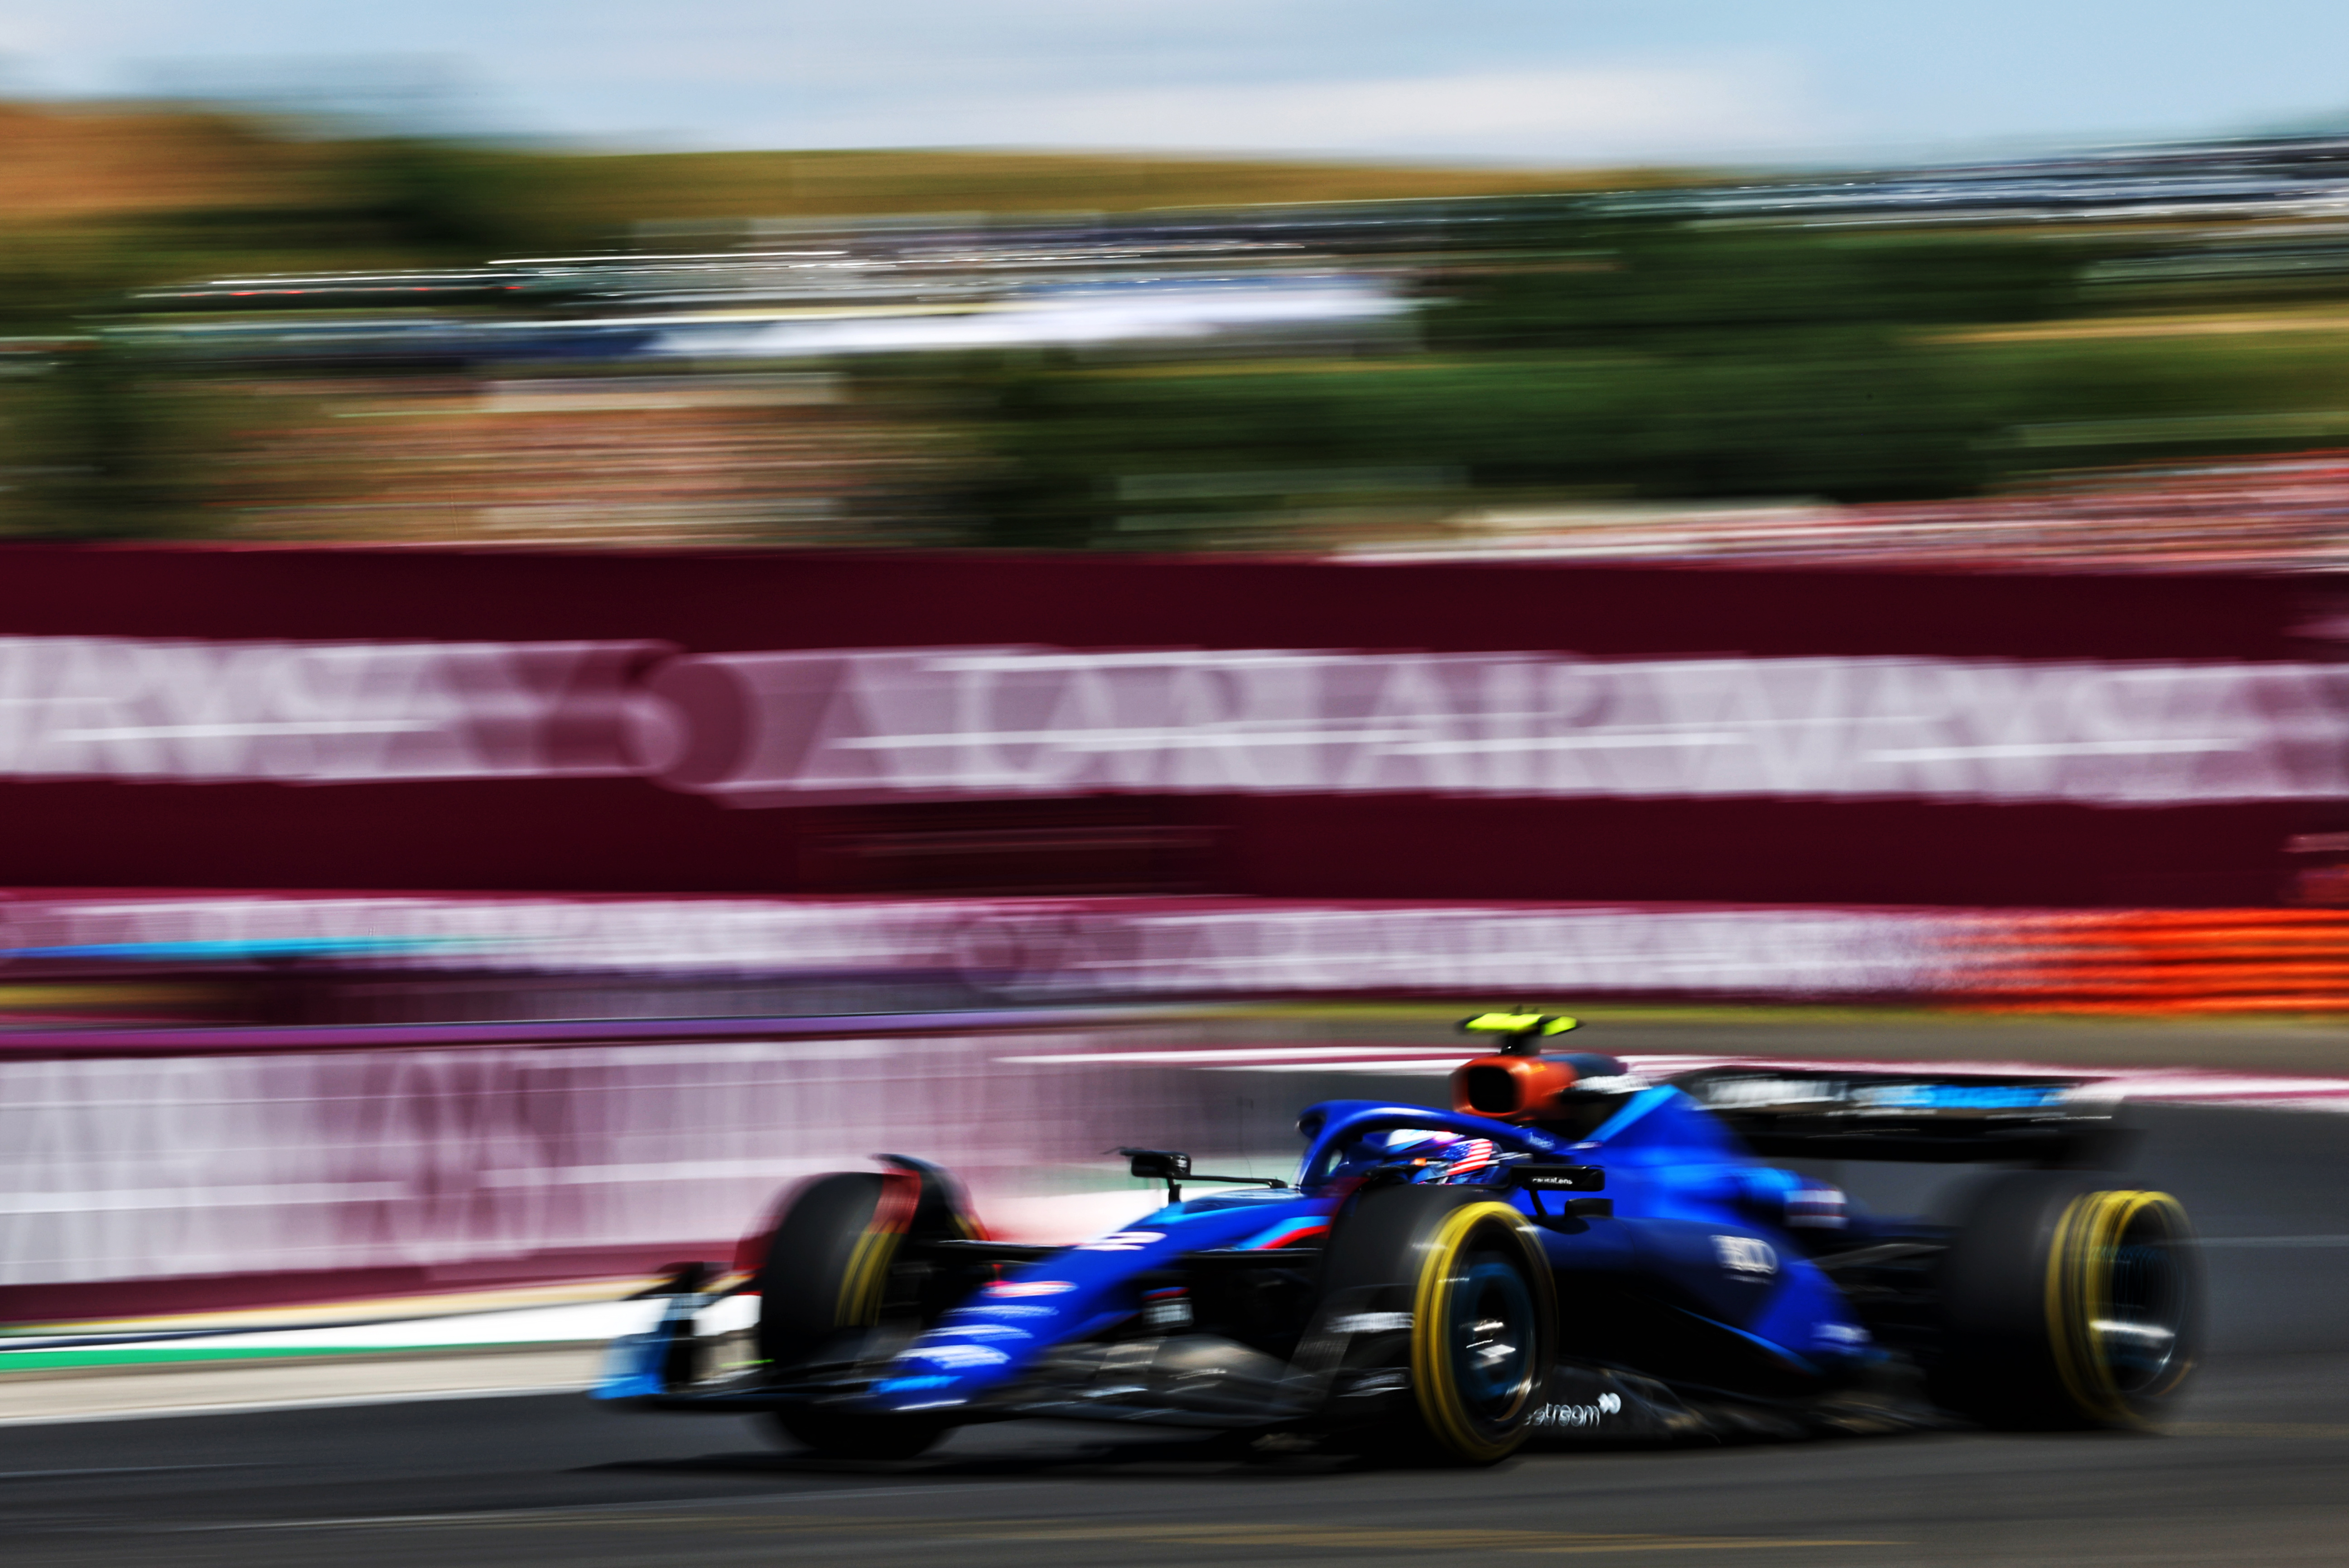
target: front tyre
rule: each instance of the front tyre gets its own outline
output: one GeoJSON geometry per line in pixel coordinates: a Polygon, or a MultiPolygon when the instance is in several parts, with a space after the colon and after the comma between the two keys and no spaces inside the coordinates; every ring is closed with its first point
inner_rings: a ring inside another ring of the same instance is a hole
{"type": "MultiPolygon", "coordinates": [[[[940,1171],[907,1161],[887,1173],[845,1172],[823,1176],[801,1188],[779,1214],[764,1240],[755,1282],[761,1301],[756,1342],[771,1377],[785,1378],[820,1367],[847,1368],[887,1354],[887,1347],[930,1323],[967,1288],[958,1272],[924,1262],[907,1241],[970,1236],[978,1229],[957,1189],[940,1171]]],[[[932,1447],[950,1428],[931,1417],[836,1409],[815,1402],[775,1412],[772,1425],[789,1438],[828,1458],[867,1460],[910,1459],[932,1447]]]]}
{"type": "Polygon", "coordinates": [[[1933,1382],[1940,1402],[1989,1426],[2013,1428],[2151,1427],[2174,1405],[2197,1364],[2200,1334],[2200,1273],[2193,1233],[2182,1208],[2168,1193],[2099,1186],[2089,1178],[2051,1172],[2018,1172],[1994,1179],[1978,1194],[1942,1263],[1941,1293],[1947,1352],[1933,1382]]]}
{"type": "Polygon", "coordinates": [[[1324,1271],[1324,1300],[1361,1299],[1364,1286],[1409,1311],[1406,1356],[1410,1398],[1381,1424],[1381,1446],[1451,1463],[1489,1464],[1509,1456],[1529,1438],[1545,1398],[1555,1356],[1557,1312],[1551,1278],[1537,1231],[1517,1210],[1469,1189],[1393,1187],[1365,1192],[1334,1229],[1324,1271]]]}
{"type": "Polygon", "coordinates": [[[864,1334],[879,1324],[888,1281],[916,1209],[916,1179],[907,1175],[852,1172],[823,1176],[808,1184],[781,1215],[768,1239],[755,1284],[761,1299],[757,1334],[760,1355],[772,1367],[780,1369],[855,1355],[864,1334]]]}

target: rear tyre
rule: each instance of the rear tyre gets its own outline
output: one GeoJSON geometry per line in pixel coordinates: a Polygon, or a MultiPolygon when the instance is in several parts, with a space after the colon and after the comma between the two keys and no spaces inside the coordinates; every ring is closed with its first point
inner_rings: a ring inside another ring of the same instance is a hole
{"type": "Polygon", "coordinates": [[[2033,1171],[1996,1177],[1976,1194],[1940,1266],[1940,1291],[1946,1353],[1932,1379],[1935,1397],[1945,1406],[1990,1426],[2013,1428],[2147,1428],[2158,1423],[2190,1379],[2200,1348],[2201,1272],[2190,1224],[2175,1199],[2157,1191],[2102,1187],[2088,1175],[2033,1171]]]}
{"type": "Polygon", "coordinates": [[[1519,1211],[1473,1189],[1392,1186],[1364,1193],[1334,1227],[1323,1270],[1323,1300],[1382,1300],[1410,1315],[1404,1360],[1410,1397],[1398,1401],[1371,1434],[1378,1446],[1401,1455],[1452,1463],[1490,1464],[1508,1456],[1527,1439],[1545,1399],[1556,1353],[1557,1314],[1554,1288],[1537,1233],[1519,1211]]]}

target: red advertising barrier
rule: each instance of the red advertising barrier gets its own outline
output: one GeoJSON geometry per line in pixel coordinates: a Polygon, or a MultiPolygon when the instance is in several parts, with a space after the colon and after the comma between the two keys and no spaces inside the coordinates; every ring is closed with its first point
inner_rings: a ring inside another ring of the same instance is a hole
{"type": "Polygon", "coordinates": [[[35,884],[788,893],[1210,893],[1310,898],[1505,898],[2141,907],[2272,904],[2310,868],[2288,846],[2335,832],[2349,784],[2349,671],[2335,662],[2340,618],[2316,579],[2056,576],[993,556],[501,554],[19,546],[0,554],[0,880],[35,884]]]}

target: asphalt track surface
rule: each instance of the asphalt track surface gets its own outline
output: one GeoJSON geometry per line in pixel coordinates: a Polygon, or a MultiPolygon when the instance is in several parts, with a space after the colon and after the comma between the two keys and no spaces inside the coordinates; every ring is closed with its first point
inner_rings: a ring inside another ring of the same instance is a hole
{"type": "MultiPolygon", "coordinates": [[[[2163,1437],[1964,1432],[1652,1450],[1531,1452],[1490,1471],[1382,1469],[1147,1431],[1020,1422],[963,1431],[925,1459],[895,1466],[828,1466],[771,1444],[745,1418],[614,1414],[574,1396],[479,1397],[297,1410],[0,1427],[0,1560],[11,1564],[564,1564],[571,1568],[788,1562],[1029,1568],[1491,1560],[1778,1565],[2341,1563],[2349,1553],[2349,1116],[2166,1106],[2145,1113],[2131,1178],[2177,1191],[2210,1242],[2212,1355],[2177,1429],[2163,1437]]],[[[1930,1204],[1948,1173],[1875,1167],[1838,1172],[1864,1197],[1930,1204]]],[[[1331,1091],[1305,1075],[1271,1075],[1257,1094],[1288,1104],[1331,1091]]],[[[1355,1077],[1341,1092],[1365,1096],[1426,1088],[1355,1077]]]]}
{"type": "Polygon", "coordinates": [[[930,1459],[891,1467],[825,1467],[768,1447],[741,1417],[627,1417],[590,1410],[577,1396],[498,1398],[11,1428],[0,1434],[0,1548],[11,1564],[563,1564],[569,1568],[793,1562],[1014,1568],[1471,1561],[1807,1565],[2338,1563],[2349,1550],[2349,1358],[2332,1355],[2216,1366],[2179,1433],[2170,1436],[1932,1434],[1698,1449],[1531,1454],[1488,1471],[1346,1469],[1315,1459],[1249,1459],[1199,1441],[1070,1426],[1008,1425],[961,1432],[930,1459]]]}

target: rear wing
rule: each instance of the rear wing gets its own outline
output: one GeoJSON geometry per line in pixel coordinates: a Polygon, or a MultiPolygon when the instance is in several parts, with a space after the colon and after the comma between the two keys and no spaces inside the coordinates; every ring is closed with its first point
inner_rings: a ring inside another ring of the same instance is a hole
{"type": "Polygon", "coordinates": [[[1711,1110],[1763,1156],[1932,1162],[2008,1161],[2046,1166],[2108,1166],[2116,1164],[2126,1135],[2115,1126],[2113,1101],[2097,1097],[2095,1079],[1953,1075],[1756,1065],[1709,1067],[1668,1080],[1711,1110]]]}

